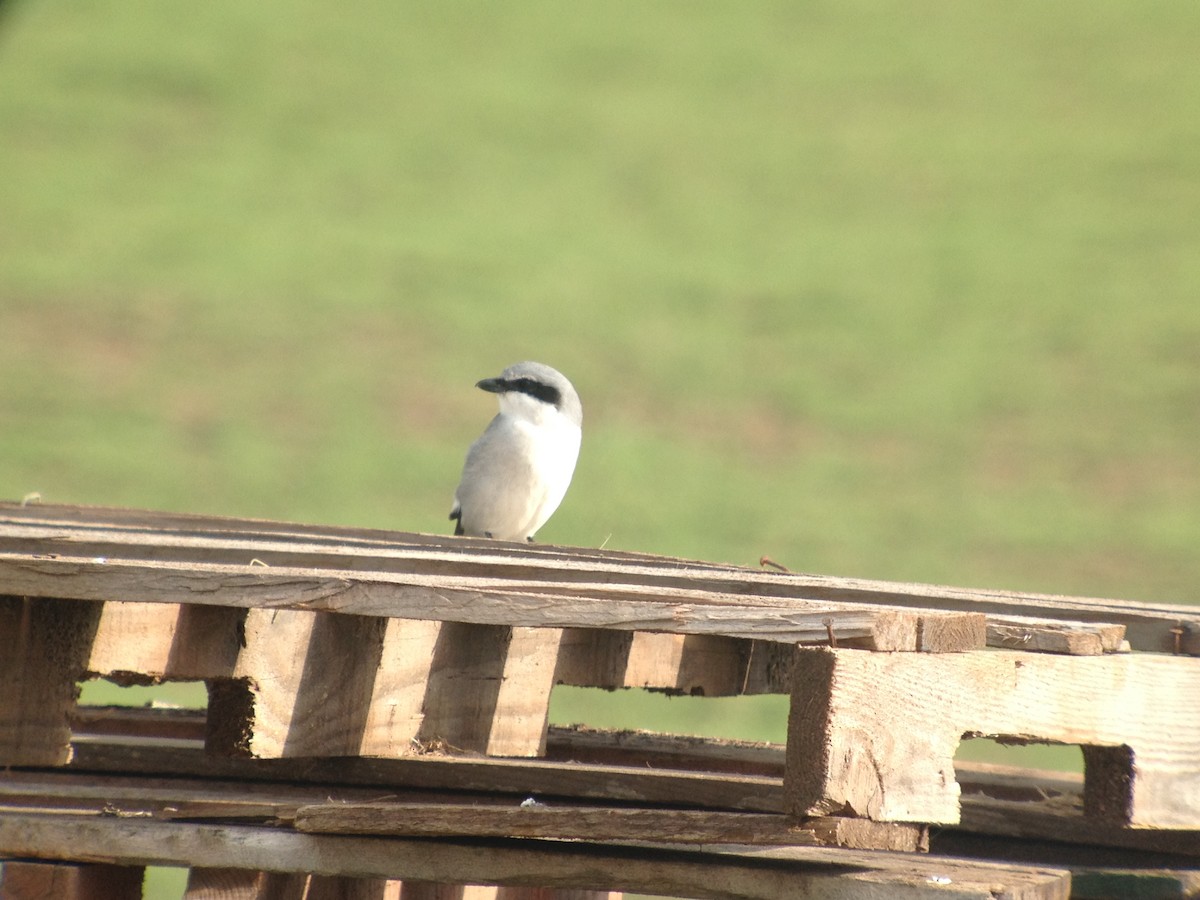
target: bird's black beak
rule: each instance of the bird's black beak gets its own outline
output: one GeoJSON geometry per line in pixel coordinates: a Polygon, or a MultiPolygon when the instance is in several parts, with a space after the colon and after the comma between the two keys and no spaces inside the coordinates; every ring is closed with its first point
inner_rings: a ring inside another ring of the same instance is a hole
{"type": "Polygon", "coordinates": [[[493,393],[500,393],[505,392],[508,388],[507,384],[502,378],[490,378],[479,381],[475,386],[482,390],[493,393]]]}

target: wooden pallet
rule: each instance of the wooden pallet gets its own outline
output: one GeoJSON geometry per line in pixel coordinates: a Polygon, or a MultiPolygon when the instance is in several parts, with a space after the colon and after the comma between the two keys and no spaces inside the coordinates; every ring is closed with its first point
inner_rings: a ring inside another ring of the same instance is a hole
{"type": "MultiPolygon", "coordinates": [[[[500,843],[496,861],[536,849],[570,861],[561,872],[586,871],[588,855],[610,853],[604,884],[549,873],[559,870],[540,855],[538,884],[566,889],[652,889],[617,847],[695,855],[756,897],[829,868],[824,854],[927,847],[928,826],[991,821],[954,749],[965,734],[1083,745],[1088,770],[1063,824],[1032,799],[998,817],[1044,833],[1144,853],[1137,828],[1184,848],[1200,834],[1200,609],[808,577],[617,552],[77,507],[0,505],[0,764],[22,768],[3,784],[16,798],[0,826],[0,855],[99,861],[116,867],[148,862],[194,865],[199,885],[232,868],[280,872],[233,851],[205,853],[226,826],[290,867],[301,851],[283,848],[357,846],[383,834],[407,846],[433,839],[500,843]],[[791,697],[787,747],[573,734],[547,729],[549,694],[554,686],[638,687],[708,696],[780,692],[791,697]],[[54,807],[56,793],[82,797],[119,774],[134,779],[116,810],[141,814],[152,791],[204,791],[177,779],[271,781],[281,771],[302,782],[441,793],[431,798],[354,795],[297,805],[276,791],[260,801],[272,816],[248,822],[219,797],[190,794],[188,819],[107,814],[94,806],[54,807]],[[79,682],[97,676],[125,684],[204,680],[208,714],[91,712],[76,705],[79,682]],[[158,833],[189,849],[135,852],[158,833]],[[754,849],[714,857],[711,843],[721,837],[754,849]],[[128,855],[86,851],[119,838],[128,855]],[[520,795],[559,798],[553,805],[520,805],[520,795]],[[177,780],[161,788],[143,780],[155,773],[177,780]]],[[[429,868],[284,869],[358,879],[365,897],[399,889],[387,881],[532,883],[466,863],[468,843],[429,868]]],[[[1060,896],[1071,878],[1060,871],[1018,867],[1006,875],[1015,896],[1060,896]]],[[[946,887],[910,859],[898,875],[879,856],[844,862],[869,880],[912,885],[919,868],[930,891],[946,887]]],[[[705,880],[688,896],[729,896],[705,880]]]]}
{"type": "MultiPolygon", "coordinates": [[[[579,853],[539,858],[564,890],[598,882],[696,896],[731,896],[729,885],[710,884],[704,894],[693,860],[712,854],[711,834],[722,830],[723,842],[753,839],[754,844],[726,852],[741,896],[813,896],[832,889],[832,879],[807,880],[833,832],[788,824],[781,810],[785,747],[555,728],[550,735],[548,760],[523,760],[447,757],[387,760],[222,759],[204,754],[202,716],[181,711],[87,709],[75,723],[79,753],[66,768],[9,770],[0,776],[0,847],[43,859],[88,859],[86,883],[129,877],[130,867],[147,863],[192,864],[194,896],[251,897],[305,896],[301,888],[341,891],[331,896],[393,896],[399,885],[384,875],[413,877],[439,871],[447,878],[505,879],[511,897],[518,886],[510,869],[462,865],[469,847],[486,847],[496,859],[529,844],[495,839],[496,832],[544,840],[546,832],[569,840],[579,853]],[[327,864],[359,846],[339,839],[364,834],[391,836],[401,844],[388,869],[367,870],[359,861],[303,881],[291,869],[312,872],[316,844],[327,864]],[[764,872],[752,863],[771,846],[789,846],[789,868],[764,872]],[[630,872],[630,853],[599,852],[615,846],[640,847],[640,869],[630,872]],[[737,771],[719,775],[706,771],[715,756],[737,771]],[[665,858],[674,863],[649,882],[652,864],[665,858]],[[669,827],[673,849],[649,836],[669,827]],[[311,836],[315,844],[289,844],[293,831],[311,836]],[[559,757],[605,760],[601,763],[556,761],[559,757]],[[230,894],[199,893],[217,883],[230,894]],[[243,870],[262,863],[268,875],[243,870]],[[266,846],[280,855],[265,864],[266,846]],[[413,853],[430,857],[414,868],[413,853]],[[540,806],[521,805],[534,793],[540,806]],[[455,838],[448,847],[427,842],[455,838]],[[737,804],[745,813],[718,808],[737,804]]],[[[1020,859],[1023,838],[1073,840],[1092,853],[1071,867],[1094,881],[1100,896],[1120,896],[1147,880],[1191,891],[1200,872],[1200,832],[1150,832],[1105,826],[1082,815],[1081,779],[979,765],[964,765],[964,824],[934,834],[934,851],[949,849],[983,858],[1020,859]]],[[[858,872],[865,866],[876,889],[933,896],[990,896],[1001,885],[1013,897],[1066,897],[1064,862],[975,866],[931,856],[905,861],[876,853],[838,851],[838,859],[858,872]],[[958,893],[945,893],[948,878],[958,893]]],[[[864,885],[839,885],[840,896],[873,896],[864,885]]],[[[61,866],[35,869],[43,877],[64,878],[61,866]]]]}

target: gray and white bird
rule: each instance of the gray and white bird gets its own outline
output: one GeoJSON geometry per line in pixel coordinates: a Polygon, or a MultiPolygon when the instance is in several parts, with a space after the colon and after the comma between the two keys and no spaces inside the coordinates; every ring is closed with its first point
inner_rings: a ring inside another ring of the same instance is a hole
{"type": "Polygon", "coordinates": [[[521,362],[506,368],[499,377],[480,380],[476,387],[498,395],[499,412],[468,451],[450,518],[456,521],[455,534],[516,541],[530,541],[561,503],[571,481],[581,442],[582,408],[578,394],[568,379],[556,370],[538,362],[521,362]]]}

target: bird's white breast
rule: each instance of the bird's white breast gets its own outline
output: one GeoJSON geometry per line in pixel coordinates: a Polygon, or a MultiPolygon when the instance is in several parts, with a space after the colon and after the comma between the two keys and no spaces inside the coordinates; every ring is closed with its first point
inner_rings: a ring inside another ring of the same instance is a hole
{"type": "Polygon", "coordinates": [[[581,443],[581,429],[560,414],[555,412],[537,424],[524,420],[515,420],[516,430],[522,433],[521,444],[530,464],[531,480],[529,487],[526,523],[521,527],[522,538],[532,536],[550,517],[561,503],[571,482],[581,443]]]}
{"type": "Polygon", "coordinates": [[[581,429],[554,408],[530,399],[503,396],[499,414],[469,452],[463,480],[456,495],[461,508],[462,524],[468,534],[489,535],[498,539],[519,541],[532,537],[559,506],[570,484],[581,443],[581,429]]]}

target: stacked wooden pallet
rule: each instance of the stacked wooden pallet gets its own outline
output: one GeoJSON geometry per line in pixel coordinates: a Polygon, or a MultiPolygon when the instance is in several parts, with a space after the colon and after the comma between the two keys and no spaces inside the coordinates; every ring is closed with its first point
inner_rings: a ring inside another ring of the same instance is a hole
{"type": "Polygon", "coordinates": [[[1200,609],[833,579],[613,552],[116,510],[0,504],[0,791],[0,851],[6,897],[52,883],[62,897],[128,896],[141,865],[188,866],[189,897],[478,896],[477,883],[513,898],[537,889],[600,892],[627,890],[690,897],[1057,897],[1114,895],[1114,877],[1185,894],[1200,880],[1200,609]],[[710,696],[779,692],[792,698],[786,747],[547,727],[549,697],[555,684],[650,688],[710,696]],[[1082,745],[1087,768],[1083,779],[952,762],[964,734],[1082,745]],[[97,676],[122,683],[205,681],[208,711],[90,709],[77,705],[78,683],[97,676]]]}

